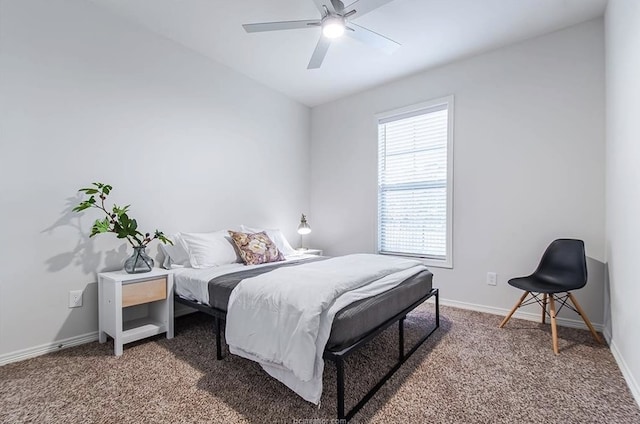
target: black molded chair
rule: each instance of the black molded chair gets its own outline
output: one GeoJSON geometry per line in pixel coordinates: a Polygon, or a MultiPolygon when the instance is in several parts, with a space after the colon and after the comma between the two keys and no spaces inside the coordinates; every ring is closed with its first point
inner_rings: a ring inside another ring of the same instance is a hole
{"type": "Polygon", "coordinates": [[[525,291],[517,303],[498,327],[503,328],[518,308],[536,302],[542,306],[542,323],[545,323],[546,315],[550,315],[554,353],[558,355],[558,345],[556,321],[557,314],[565,305],[579,314],[598,343],[603,343],[585,313],[571,292],[585,286],[587,281],[587,270],[584,244],[583,240],[569,239],[557,239],[550,244],[544,253],[540,263],[534,273],[528,276],[511,279],[507,284],[525,291]],[[533,297],[526,303],[522,304],[529,294],[533,297]],[[556,312],[555,300],[561,304],[556,312]],[[570,299],[575,308],[566,302],[570,299]],[[551,311],[547,314],[547,302],[551,311]],[[542,294],[542,300],[538,296],[542,294]]]}

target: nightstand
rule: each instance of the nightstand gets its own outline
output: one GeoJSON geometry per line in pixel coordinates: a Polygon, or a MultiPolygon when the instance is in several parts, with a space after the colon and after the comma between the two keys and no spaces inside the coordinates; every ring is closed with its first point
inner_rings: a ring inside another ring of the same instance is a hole
{"type": "Polygon", "coordinates": [[[173,274],[167,270],[155,268],[148,273],[128,274],[123,270],[119,271],[98,273],[99,328],[99,343],[105,343],[109,334],[114,340],[114,349],[116,357],[122,355],[124,344],[166,332],[168,340],[174,337],[173,318],[173,274]]]}
{"type": "Polygon", "coordinates": [[[323,256],[323,250],[319,249],[304,248],[301,248],[297,249],[297,252],[301,254],[315,255],[319,256],[323,256]]]}

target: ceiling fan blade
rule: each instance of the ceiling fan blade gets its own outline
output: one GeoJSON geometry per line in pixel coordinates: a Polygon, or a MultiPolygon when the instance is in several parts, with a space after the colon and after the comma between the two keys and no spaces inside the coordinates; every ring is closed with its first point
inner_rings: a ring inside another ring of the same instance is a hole
{"type": "Polygon", "coordinates": [[[345,31],[345,35],[390,54],[397,50],[402,45],[390,39],[365,28],[350,22],[349,26],[351,30],[345,31]]]}
{"type": "Polygon", "coordinates": [[[320,20],[300,20],[298,21],[293,21],[271,22],[265,23],[243,24],[243,27],[247,33],[260,32],[270,31],[285,30],[316,27],[320,24],[320,20]]]}
{"type": "Polygon", "coordinates": [[[333,5],[335,11],[339,14],[343,14],[345,9],[344,4],[341,0],[331,0],[331,4],[333,5]]]}
{"type": "Polygon", "coordinates": [[[323,17],[325,16],[327,10],[331,13],[336,13],[336,11],[330,0],[313,0],[314,3],[320,12],[323,17]]]}
{"type": "Polygon", "coordinates": [[[360,17],[394,0],[356,0],[356,1],[345,7],[345,9],[350,11],[355,9],[356,13],[352,16],[355,18],[360,17]]]}
{"type": "Polygon", "coordinates": [[[316,69],[320,68],[326,54],[331,43],[330,39],[323,36],[321,36],[319,40],[313,53],[309,63],[307,69],[316,69]]]}

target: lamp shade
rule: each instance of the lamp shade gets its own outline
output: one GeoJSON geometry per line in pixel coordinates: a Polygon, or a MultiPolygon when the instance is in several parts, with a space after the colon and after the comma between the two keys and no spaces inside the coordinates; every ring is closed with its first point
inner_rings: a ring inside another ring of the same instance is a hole
{"type": "Polygon", "coordinates": [[[309,234],[311,232],[311,228],[308,223],[304,214],[302,214],[301,218],[300,223],[297,230],[298,234],[303,235],[309,234]]]}

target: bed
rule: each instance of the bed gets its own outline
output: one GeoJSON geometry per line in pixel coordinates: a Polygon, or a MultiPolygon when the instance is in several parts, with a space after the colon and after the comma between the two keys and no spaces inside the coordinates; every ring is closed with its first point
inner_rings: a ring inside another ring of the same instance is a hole
{"type": "MultiPolygon", "coordinates": [[[[439,326],[439,298],[438,289],[432,286],[432,273],[424,268],[405,278],[401,272],[394,283],[381,283],[386,277],[351,291],[342,302],[335,301],[330,328],[321,352],[322,367],[325,359],[335,362],[337,373],[337,419],[349,421],[362,407],[439,326]],[[366,395],[349,411],[345,411],[345,373],[344,360],[382,331],[398,322],[399,340],[398,361],[366,395]],[[407,314],[429,298],[434,298],[435,320],[433,328],[406,352],[404,344],[404,320],[407,314]],[[376,289],[368,289],[376,284],[376,289]]],[[[294,254],[279,262],[248,266],[233,264],[205,269],[178,268],[174,272],[175,300],[214,317],[217,359],[222,359],[222,324],[233,329],[233,311],[229,312],[229,306],[234,304],[234,295],[240,291],[239,284],[261,278],[265,281],[272,275],[292,274],[307,268],[325,269],[339,263],[341,259],[294,254]]],[[[263,365],[267,372],[292,387],[278,375],[278,369],[270,370],[263,365]]],[[[254,360],[238,349],[234,351],[230,342],[229,351],[254,360]]],[[[305,399],[312,400],[297,391],[305,399]]],[[[224,332],[228,340],[229,334],[224,332]]]]}

